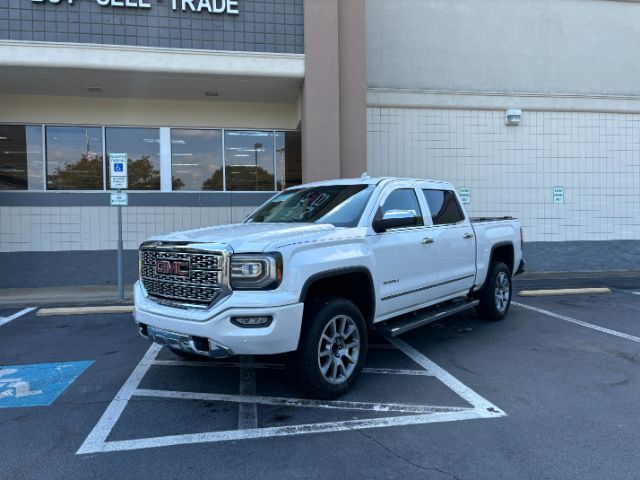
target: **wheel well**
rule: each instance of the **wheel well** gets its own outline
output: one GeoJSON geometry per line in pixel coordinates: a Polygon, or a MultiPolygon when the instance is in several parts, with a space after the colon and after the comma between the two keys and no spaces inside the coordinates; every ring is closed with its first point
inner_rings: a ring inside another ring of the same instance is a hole
{"type": "Polygon", "coordinates": [[[505,263],[508,267],[509,271],[513,273],[514,265],[514,250],[512,244],[504,244],[495,247],[492,252],[491,258],[491,262],[497,261],[505,263]]]}
{"type": "Polygon", "coordinates": [[[345,298],[353,302],[358,307],[368,325],[372,322],[375,308],[373,283],[370,273],[364,269],[357,270],[342,271],[324,274],[320,274],[310,278],[305,285],[300,298],[301,302],[305,302],[305,309],[311,299],[323,297],[334,296],[345,298]]]}

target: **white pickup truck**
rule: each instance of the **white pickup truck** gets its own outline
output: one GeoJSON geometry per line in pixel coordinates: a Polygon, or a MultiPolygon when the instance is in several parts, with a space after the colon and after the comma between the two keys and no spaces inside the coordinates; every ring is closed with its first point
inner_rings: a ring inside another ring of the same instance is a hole
{"type": "Polygon", "coordinates": [[[334,398],[351,389],[365,361],[370,328],[391,337],[473,307],[483,319],[499,320],[507,316],[512,294],[511,277],[523,270],[521,229],[518,221],[510,217],[469,219],[450,182],[395,178],[364,178],[325,181],[289,188],[262,205],[242,223],[173,233],[148,240],[140,246],[139,266],[140,280],[134,285],[135,319],[142,336],[171,348],[177,355],[217,357],[290,353],[288,369],[295,386],[315,397],[334,398]]]}

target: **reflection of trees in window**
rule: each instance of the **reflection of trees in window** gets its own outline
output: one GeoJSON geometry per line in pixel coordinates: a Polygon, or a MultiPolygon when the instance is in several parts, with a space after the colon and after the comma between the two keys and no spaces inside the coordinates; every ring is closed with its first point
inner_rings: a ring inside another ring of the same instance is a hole
{"type": "MultiPolygon", "coordinates": [[[[268,191],[273,191],[274,176],[262,167],[250,166],[237,166],[227,165],[226,171],[227,190],[246,191],[253,191],[257,190],[268,191]]],[[[202,183],[202,190],[222,190],[223,182],[223,177],[222,170],[218,169],[217,171],[202,183]]]]}
{"type": "Polygon", "coordinates": [[[99,155],[91,156],[87,154],[82,154],[80,160],[74,163],[65,163],[63,167],[56,167],[53,173],[47,176],[47,188],[53,190],[73,189],[76,190],[102,190],[103,186],[102,182],[103,166],[102,157],[99,155]]]}
{"type": "Polygon", "coordinates": [[[128,165],[128,188],[132,190],[159,189],[160,187],[160,171],[154,168],[149,155],[145,155],[137,160],[129,160],[128,165]]]}
{"type": "Polygon", "coordinates": [[[182,189],[185,185],[183,181],[181,179],[174,176],[172,176],[172,190],[178,190],[182,189]]]}

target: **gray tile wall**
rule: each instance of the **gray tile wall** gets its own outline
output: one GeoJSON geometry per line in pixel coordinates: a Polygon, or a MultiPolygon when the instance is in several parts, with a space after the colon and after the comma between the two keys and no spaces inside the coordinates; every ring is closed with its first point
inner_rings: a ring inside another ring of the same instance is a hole
{"type": "Polygon", "coordinates": [[[65,0],[55,4],[49,2],[35,3],[30,0],[1,0],[0,5],[0,39],[35,41],[66,42],[196,49],[286,53],[304,53],[303,32],[303,0],[238,0],[239,15],[173,10],[171,0],[149,0],[150,9],[113,7],[102,7],[94,0],[74,0],[72,5],[65,0]]]}
{"type": "Polygon", "coordinates": [[[588,241],[640,239],[640,115],[588,112],[523,111],[521,126],[505,127],[503,110],[426,109],[422,108],[368,108],[368,173],[373,176],[402,176],[450,180],[455,186],[471,188],[471,203],[465,207],[472,216],[512,215],[519,217],[524,228],[526,241],[588,241]],[[564,186],[564,204],[554,204],[553,187],[564,186]]]}

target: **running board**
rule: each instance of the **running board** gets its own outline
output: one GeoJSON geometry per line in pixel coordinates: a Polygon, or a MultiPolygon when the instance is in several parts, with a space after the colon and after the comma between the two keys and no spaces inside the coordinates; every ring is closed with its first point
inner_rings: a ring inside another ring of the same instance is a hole
{"type": "Polygon", "coordinates": [[[406,332],[423,326],[461,312],[475,307],[479,304],[479,300],[475,299],[471,299],[448,304],[437,308],[432,308],[418,312],[406,314],[390,321],[385,325],[378,327],[377,331],[384,336],[388,338],[394,338],[406,332]]]}

